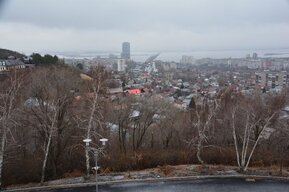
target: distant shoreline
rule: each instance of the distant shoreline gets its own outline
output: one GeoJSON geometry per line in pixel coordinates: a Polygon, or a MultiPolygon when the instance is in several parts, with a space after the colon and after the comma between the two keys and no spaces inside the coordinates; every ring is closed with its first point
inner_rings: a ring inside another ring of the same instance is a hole
{"type": "Polygon", "coordinates": [[[269,56],[282,55],[288,55],[289,53],[289,52],[287,53],[265,53],[264,56],[269,56]]]}
{"type": "MultiPolygon", "coordinates": [[[[214,59],[237,58],[245,58],[249,54],[252,56],[253,53],[257,53],[259,58],[266,57],[289,57],[289,49],[269,49],[265,50],[237,50],[203,51],[160,51],[160,54],[157,59],[164,61],[172,61],[179,62],[183,56],[192,56],[196,59],[209,58],[214,59]]],[[[92,52],[94,51],[57,51],[49,52],[49,51],[42,54],[48,54],[56,55],[61,58],[78,59],[91,59],[99,57],[104,58],[108,58],[110,54],[115,56],[120,57],[120,52],[114,51],[108,52],[110,51],[104,52],[98,51],[92,52]]],[[[131,56],[132,60],[139,62],[143,62],[149,57],[159,52],[156,51],[131,51],[131,56]]]]}

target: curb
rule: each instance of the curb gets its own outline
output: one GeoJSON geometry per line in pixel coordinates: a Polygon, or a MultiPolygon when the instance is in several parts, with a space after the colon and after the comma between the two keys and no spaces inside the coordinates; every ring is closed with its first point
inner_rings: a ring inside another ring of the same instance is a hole
{"type": "MultiPolygon", "coordinates": [[[[150,183],[165,182],[182,181],[195,180],[216,179],[229,179],[234,178],[234,179],[238,178],[243,179],[256,179],[263,180],[267,179],[271,180],[288,181],[289,181],[289,177],[278,177],[270,176],[248,175],[212,175],[214,176],[209,175],[207,176],[196,176],[174,177],[158,178],[138,179],[124,180],[108,181],[98,182],[98,185],[115,185],[127,183],[150,183]]],[[[2,190],[5,192],[28,192],[48,190],[62,189],[67,188],[71,188],[86,187],[95,186],[95,182],[90,182],[88,183],[64,184],[62,185],[44,186],[34,187],[24,188],[10,189],[2,190]]]]}

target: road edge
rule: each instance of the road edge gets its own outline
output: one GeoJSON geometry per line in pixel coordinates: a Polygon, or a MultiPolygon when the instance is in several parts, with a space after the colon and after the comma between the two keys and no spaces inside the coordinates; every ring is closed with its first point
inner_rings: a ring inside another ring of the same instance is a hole
{"type": "MultiPolygon", "coordinates": [[[[180,181],[193,180],[214,179],[228,179],[232,178],[237,179],[235,178],[246,179],[256,179],[260,180],[262,179],[285,181],[289,181],[288,177],[267,176],[253,175],[209,175],[205,176],[201,175],[203,176],[196,176],[174,177],[153,178],[141,179],[132,179],[124,180],[108,181],[104,181],[97,183],[100,185],[114,185],[128,183],[150,183],[163,182],[180,181]]],[[[25,188],[7,189],[5,190],[4,188],[3,192],[31,192],[49,190],[61,189],[68,188],[87,187],[94,186],[96,182],[90,182],[86,183],[66,184],[48,186],[29,187],[25,188]]]]}

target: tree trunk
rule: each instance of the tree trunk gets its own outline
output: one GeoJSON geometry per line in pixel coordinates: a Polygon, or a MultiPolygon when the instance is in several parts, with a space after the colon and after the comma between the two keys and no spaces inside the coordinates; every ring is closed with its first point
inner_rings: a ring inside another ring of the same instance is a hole
{"type": "Polygon", "coordinates": [[[135,139],[136,125],[135,123],[133,129],[132,139],[133,141],[132,140],[133,146],[133,150],[135,153],[136,150],[135,139]]]}
{"type": "Polygon", "coordinates": [[[4,127],[3,129],[3,133],[1,141],[0,156],[0,188],[1,190],[2,182],[2,171],[3,167],[4,155],[5,146],[6,138],[6,131],[4,127]]]}
{"type": "MultiPolygon", "coordinates": [[[[100,86],[99,84],[96,90],[96,87],[94,87],[94,91],[95,97],[93,101],[93,105],[92,106],[90,115],[87,129],[86,138],[86,139],[90,139],[91,135],[92,122],[93,120],[94,114],[96,110],[98,97],[98,93],[100,88],[100,86]]],[[[85,149],[86,165],[86,173],[85,178],[88,179],[90,174],[89,156],[89,150],[90,150],[88,145],[86,145],[85,149]]]]}
{"type": "Polygon", "coordinates": [[[246,171],[244,166],[240,166],[239,169],[240,174],[241,173],[245,173],[245,171],[246,171]]]}
{"type": "Polygon", "coordinates": [[[118,126],[118,132],[119,146],[120,151],[122,151],[122,129],[121,131],[122,127],[121,129],[121,123],[119,123],[118,126]]]}
{"type": "Polygon", "coordinates": [[[126,130],[123,130],[122,137],[122,148],[124,153],[126,154],[126,130]]]}
{"type": "Polygon", "coordinates": [[[236,154],[237,162],[239,169],[241,166],[240,162],[239,153],[238,144],[236,134],[235,120],[235,116],[236,110],[233,110],[232,117],[233,136],[235,149],[236,154]]]}
{"type": "Polygon", "coordinates": [[[255,142],[250,154],[247,160],[245,168],[245,171],[247,171],[249,164],[251,160],[253,154],[256,148],[256,147],[258,144],[262,134],[269,124],[272,118],[275,116],[276,112],[274,113],[266,120],[266,124],[262,127],[257,139],[255,142]]]}
{"type": "Polygon", "coordinates": [[[86,164],[86,170],[85,179],[88,179],[90,174],[88,173],[90,173],[89,158],[89,146],[87,145],[85,146],[85,150],[86,164]]]}
{"type": "Polygon", "coordinates": [[[94,153],[95,157],[95,165],[96,169],[95,178],[96,192],[98,192],[98,167],[97,169],[98,165],[98,151],[95,151],[95,155],[94,153]]]}
{"type": "Polygon", "coordinates": [[[43,159],[42,170],[41,179],[41,183],[42,185],[45,179],[45,172],[47,164],[48,154],[49,156],[50,148],[51,146],[53,133],[56,121],[57,113],[59,112],[55,111],[51,124],[49,132],[49,136],[47,144],[45,151],[44,160],[43,159]]]}
{"type": "Polygon", "coordinates": [[[199,127],[198,126],[198,131],[199,137],[197,147],[197,157],[199,162],[203,165],[205,164],[205,163],[202,158],[201,156],[201,152],[203,140],[204,135],[203,134],[199,127]]]}
{"type": "Polygon", "coordinates": [[[53,129],[53,127],[50,128],[50,129],[48,142],[45,150],[45,154],[43,163],[42,168],[41,180],[41,184],[43,184],[45,177],[45,173],[47,162],[49,151],[52,139],[53,129]]]}
{"type": "Polygon", "coordinates": [[[53,148],[53,146],[51,150],[53,152],[49,154],[51,154],[50,159],[51,157],[51,164],[52,174],[52,178],[56,178],[57,174],[57,160],[54,153],[53,148]]]}

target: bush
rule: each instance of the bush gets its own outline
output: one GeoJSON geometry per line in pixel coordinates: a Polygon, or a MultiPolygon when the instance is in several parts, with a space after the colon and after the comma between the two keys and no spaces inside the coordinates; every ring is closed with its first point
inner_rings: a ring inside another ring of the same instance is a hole
{"type": "Polygon", "coordinates": [[[187,151],[175,150],[149,150],[145,151],[140,151],[136,153],[125,154],[117,153],[108,154],[108,155],[100,160],[100,163],[103,167],[107,168],[112,171],[118,171],[139,170],[149,168],[153,168],[158,166],[167,165],[171,165],[186,164],[190,163],[190,158],[187,151]]]}

